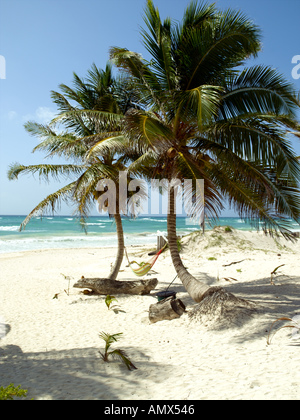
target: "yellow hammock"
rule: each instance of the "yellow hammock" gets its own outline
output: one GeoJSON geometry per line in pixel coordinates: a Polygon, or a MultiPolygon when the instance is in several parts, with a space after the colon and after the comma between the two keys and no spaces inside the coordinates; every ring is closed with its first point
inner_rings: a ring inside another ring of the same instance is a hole
{"type": "Polygon", "coordinates": [[[149,262],[141,263],[135,262],[137,261],[132,261],[130,262],[127,252],[126,247],[125,250],[126,256],[130,267],[135,275],[142,277],[143,276],[147,274],[151,269],[155,263],[161,253],[165,248],[168,244],[167,242],[152,258],[149,262]],[[139,267],[138,268],[134,268],[133,269],[132,264],[136,263],[139,267]]]}

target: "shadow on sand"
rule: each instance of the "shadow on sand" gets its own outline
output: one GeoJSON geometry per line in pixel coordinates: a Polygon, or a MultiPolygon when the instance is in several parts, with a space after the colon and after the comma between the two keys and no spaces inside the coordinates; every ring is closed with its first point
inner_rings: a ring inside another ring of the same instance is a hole
{"type": "MultiPolygon", "coordinates": [[[[13,382],[16,386],[20,384],[22,388],[27,389],[28,393],[26,399],[77,400],[108,400],[135,399],[137,390],[146,385],[141,376],[147,371],[156,371],[160,369],[164,370],[164,375],[168,375],[173,367],[166,364],[162,366],[149,360],[149,357],[137,348],[123,348],[134,362],[138,369],[134,371],[130,371],[119,361],[104,362],[99,355],[99,348],[90,347],[57,351],[33,352],[23,353],[20,347],[13,345],[8,345],[0,349],[0,369],[1,385],[6,386],[13,382]]],[[[160,375],[148,376],[146,381],[156,381],[160,375]]]]}

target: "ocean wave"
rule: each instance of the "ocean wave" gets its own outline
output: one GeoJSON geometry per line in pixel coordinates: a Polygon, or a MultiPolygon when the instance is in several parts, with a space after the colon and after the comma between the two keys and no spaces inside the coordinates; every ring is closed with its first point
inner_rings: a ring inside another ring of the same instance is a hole
{"type": "Polygon", "coordinates": [[[106,226],[101,222],[97,222],[99,223],[93,222],[89,223],[85,223],[85,225],[90,226],[106,226]]]}
{"type": "MultiPolygon", "coordinates": [[[[4,240],[0,239],[0,254],[11,252],[19,252],[40,249],[80,248],[87,248],[92,247],[99,248],[103,247],[108,248],[117,246],[117,237],[116,233],[102,235],[100,234],[92,235],[76,236],[64,236],[42,237],[27,237],[18,239],[16,238],[11,239],[8,237],[4,240]]],[[[152,234],[144,236],[132,235],[130,234],[125,236],[126,246],[133,245],[143,245],[147,244],[156,245],[156,235],[152,234]]]]}
{"type": "Polygon", "coordinates": [[[157,234],[156,233],[144,232],[134,232],[136,233],[126,234],[126,237],[130,238],[135,237],[139,237],[156,238],[157,236],[157,234]]]}
{"type": "Polygon", "coordinates": [[[149,218],[142,218],[139,220],[144,221],[151,221],[165,223],[167,222],[167,219],[163,219],[149,218]]]}
{"type": "Polygon", "coordinates": [[[0,231],[17,231],[19,230],[19,226],[0,226],[0,231]]]}

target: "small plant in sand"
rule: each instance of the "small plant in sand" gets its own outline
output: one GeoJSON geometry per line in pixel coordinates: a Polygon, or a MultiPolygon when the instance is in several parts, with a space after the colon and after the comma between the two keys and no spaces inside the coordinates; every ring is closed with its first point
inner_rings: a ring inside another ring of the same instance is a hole
{"type": "Polygon", "coordinates": [[[106,307],[107,305],[108,310],[112,309],[114,313],[119,314],[117,313],[121,312],[125,313],[125,311],[120,309],[121,308],[117,305],[115,305],[111,306],[112,302],[115,301],[117,302],[117,298],[116,300],[115,296],[109,295],[107,295],[105,301],[106,307]]]}
{"type": "Polygon", "coordinates": [[[232,228],[230,226],[226,226],[224,230],[226,233],[231,233],[232,232],[232,228]]]}
{"type": "Polygon", "coordinates": [[[16,388],[12,382],[11,384],[4,388],[2,385],[0,388],[0,400],[13,400],[15,396],[16,397],[26,397],[28,391],[26,390],[21,389],[19,384],[16,388]]]}
{"type": "Polygon", "coordinates": [[[292,318],[284,317],[282,317],[277,319],[272,323],[268,336],[267,340],[267,344],[270,345],[271,343],[270,335],[273,327],[276,322],[284,321],[288,321],[292,322],[292,325],[285,325],[281,327],[277,330],[275,332],[273,335],[274,336],[276,332],[283,328],[293,328],[292,335],[292,339],[299,339],[300,337],[300,315],[297,315],[292,318]]]}
{"type": "Polygon", "coordinates": [[[117,303],[117,299],[115,298],[116,297],[108,294],[106,297],[105,302],[106,305],[109,311],[111,305],[113,301],[116,301],[117,303]]]}
{"type": "Polygon", "coordinates": [[[130,370],[137,369],[130,360],[127,355],[125,351],[120,349],[117,349],[110,351],[109,350],[112,344],[117,341],[123,333],[112,334],[108,334],[102,331],[99,335],[101,339],[105,340],[105,349],[104,353],[103,353],[99,351],[103,360],[103,361],[108,362],[109,360],[108,361],[109,356],[111,356],[120,360],[125,364],[129,371],[130,370]]]}

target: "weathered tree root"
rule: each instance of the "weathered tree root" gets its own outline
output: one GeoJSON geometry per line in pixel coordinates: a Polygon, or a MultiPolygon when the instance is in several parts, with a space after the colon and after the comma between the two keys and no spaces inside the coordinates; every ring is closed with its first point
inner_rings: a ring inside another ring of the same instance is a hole
{"type": "Polygon", "coordinates": [[[189,320],[191,321],[200,323],[212,329],[221,329],[241,326],[248,321],[257,310],[255,303],[237,297],[223,288],[219,287],[213,287],[208,290],[201,302],[193,307],[188,313],[189,320]]]}

